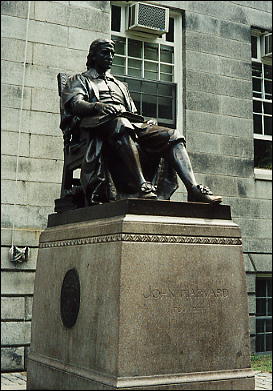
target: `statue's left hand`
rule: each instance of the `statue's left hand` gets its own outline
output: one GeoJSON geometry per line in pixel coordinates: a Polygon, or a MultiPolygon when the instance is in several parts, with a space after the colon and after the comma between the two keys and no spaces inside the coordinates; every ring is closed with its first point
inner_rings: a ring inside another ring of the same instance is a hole
{"type": "Polygon", "coordinates": [[[149,125],[157,125],[158,124],[157,120],[153,118],[153,119],[148,120],[147,123],[149,125]]]}
{"type": "Polygon", "coordinates": [[[114,106],[116,105],[114,105],[101,103],[102,102],[97,102],[95,105],[95,109],[98,113],[103,114],[118,114],[120,111],[121,110],[114,106]]]}

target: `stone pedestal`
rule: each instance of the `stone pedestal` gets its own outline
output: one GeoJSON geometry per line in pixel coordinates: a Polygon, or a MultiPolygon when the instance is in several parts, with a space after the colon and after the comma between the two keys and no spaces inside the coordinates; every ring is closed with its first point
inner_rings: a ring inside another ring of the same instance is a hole
{"type": "Polygon", "coordinates": [[[127,389],[156,390],[254,390],[254,374],[250,368],[249,331],[246,287],[240,231],[237,225],[231,220],[229,206],[212,206],[205,204],[130,199],[49,216],[49,226],[41,235],[35,283],[31,346],[28,363],[27,389],[66,390],[123,390],[127,389]]]}

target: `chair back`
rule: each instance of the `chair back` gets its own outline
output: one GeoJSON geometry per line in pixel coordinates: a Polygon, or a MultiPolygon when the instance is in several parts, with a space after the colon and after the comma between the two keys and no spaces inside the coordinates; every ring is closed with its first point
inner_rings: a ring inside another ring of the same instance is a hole
{"type": "Polygon", "coordinates": [[[60,99],[60,109],[61,121],[62,121],[64,113],[64,107],[62,99],[62,93],[67,81],[69,77],[70,76],[65,73],[59,73],[57,76],[58,88],[58,92],[60,99]]]}

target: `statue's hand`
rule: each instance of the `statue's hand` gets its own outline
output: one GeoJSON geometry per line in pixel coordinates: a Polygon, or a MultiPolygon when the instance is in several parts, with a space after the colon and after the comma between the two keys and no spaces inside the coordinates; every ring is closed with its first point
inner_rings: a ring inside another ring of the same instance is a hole
{"type": "Polygon", "coordinates": [[[158,124],[157,119],[154,118],[147,121],[148,126],[149,125],[157,125],[158,124]]]}
{"type": "Polygon", "coordinates": [[[114,105],[97,102],[95,105],[95,110],[100,114],[116,114],[121,111],[116,107],[114,105]]]}

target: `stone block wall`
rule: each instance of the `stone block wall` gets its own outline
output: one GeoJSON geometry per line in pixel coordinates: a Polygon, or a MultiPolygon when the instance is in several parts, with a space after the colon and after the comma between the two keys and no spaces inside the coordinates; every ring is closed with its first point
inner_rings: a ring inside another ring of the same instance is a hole
{"type": "Polygon", "coordinates": [[[25,358],[30,341],[32,296],[33,292],[36,262],[40,232],[45,228],[48,214],[54,211],[54,199],[59,197],[62,172],[63,146],[62,134],[58,124],[60,120],[57,81],[56,77],[59,72],[66,72],[72,74],[85,70],[86,57],[91,41],[97,38],[106,38],[110,36],[110,3],[103,1],[1,1],[2,36],[1,49],[2,81],[2,126],[1,130],[2,148],[2,244],[1,252],[2,260],[2,290],[1,309],[2,331],[1,336],[2,356],[1,371],[24,370],[26,363],[25,358]],[[14,265],[9,258],[9,251],[12,243],[20,248],[27,246],[31,249],[28,262],[14,265]]]}
{"type": "Polygon", "coordinates": [[[256,275],[260,273],[272,273],[271,257],[272,249],[272,175],[259,179],[255,176],[254,161],[252,103],[251,35],[250,30],[252,26],[272,30],[272,3],[268,1],[237,1],[233,2],[221,1],[182,2],[175,5],[185,11],[185,23],[184,30],[185,38],[184,84],[185,134],[194,169],[199,180],[213,189],[215,193],[223,195],[224,203],[231,205],[232,217],[241,229],[248,285],[251,349],[255,352],[255,342],[256,324],[255,320],[256,306],[255,285],[256,275]]]}
{"type": "MultiPolygon", "coordinates": [[[[110,1],[1,1],[2,32],[1,58],[2,62],[2,295],[2,371],[21,370],[25,368],[25,357],[30,340],[31,308],[37,251],[40,232],[45,228],[48,214],[53,212],[55,198],[59,197],[62,170],[63,142],[59,124],[59,104],[56,75],[60,72],[74,73],[83,71],[90,42],[95,38],[110,38],[110,1]],[[27,262],[16,265],[10,262],[8,255],[12,242],[19,247],[29,246],[31,256],[27,262]]],[[[224,203],[231,205],[233,218],[240,226],[242,233],[248,284],[251,334],[255,335],[255,277],[257,272],[270,272],[271,236],[271,180],[258,180],[254,175],[250,29],[252,25],[271,30],[272,3],[267,1],[157,1],[155,3],[171,7],[183,13],[183,63],[184,131],[187,141],[187,146],[198,181],[212,188],[216,194],[223,195],[224,203]]],[[[185,192],[182,185],[172,199],[185,200],[185,192]]]]}

